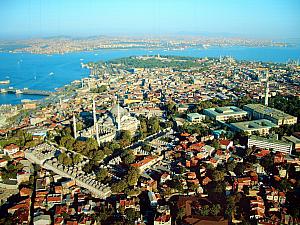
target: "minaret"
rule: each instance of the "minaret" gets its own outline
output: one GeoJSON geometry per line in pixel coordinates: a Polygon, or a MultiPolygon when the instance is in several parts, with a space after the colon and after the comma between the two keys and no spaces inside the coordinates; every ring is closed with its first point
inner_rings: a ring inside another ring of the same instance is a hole
{"type": "Polygon", "coordinates": [[[73,114],[73,126],[74,138],[77,139],[77,135],[76,122],[75,114],[73,114]]]}
{"type": "Polygon", "coordinates": [[[62,99],[60,97],[59,102],[61,109],[62,107],[62,99]]]}
{"type": "Polygon", "coordinates": [[[96,125],[97,121],[96,116],[96,112],[95,101],[93,98],[93,116],[94,128],[96,131],[96,125]]]}
{"type": "Polygon", "coordinates": [[[84,86],[84,82],[82,78],[81,80],[81,86],[82,90],[84,86]]]}
{"type": "Polygon", "coordinates": [[[95,101],[93,98],[93,116],[94,126],[94,130],[96,135],[96,139],[99,147],[100,147],[100,141],[99,134],[99,130],[97,122],[96,113],[95,101]]]}
{"type": "Polygon", "coordinates": [[[90,84],[90,80],[88,78],[88,87],[89,91],[91,89],[90,86],[91,88],[90,84]]]}
{"type": "Polygon", "coordinates": [[[269,92],[269,75],[267,71],[266,77],[266,81],[265,94],[265,103],[264,101],[265,106],[268,106],[268,102],[269,92]]]}
{"type": "Polygon", "coordinates": [[[120,112],[119,101],[117,97],[117,124],[118,128],[117,126],[118,130],[119,132],[121,129],[121,125],[120,112]]]}

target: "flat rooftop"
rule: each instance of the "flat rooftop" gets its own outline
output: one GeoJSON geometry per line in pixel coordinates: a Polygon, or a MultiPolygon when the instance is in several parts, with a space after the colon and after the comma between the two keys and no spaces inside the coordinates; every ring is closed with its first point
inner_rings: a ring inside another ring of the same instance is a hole
{"type": "Polygon", "coordinates": [[[250,131],[253,130],[253,131],[258,129],[267,128],[277,127],[279,126],[266,119],[259,119],[261,120],[256,120],[241,122],[231,123],[230,125],[237,128],[241,130],[246,130],[250,131]]]}
{"type": "Polygon", "coordinates": [[[291,142],[280,140],[278,140],[274,138],[267,138],[259,136],[253,135],[252,135],[248,138],[250,139],[260,141],[270,142],[276,144],[291,146],[292,144],[291,142]]]}
{"type": "Polygon", "coordinates": [[[247,112],[235,106],[229,106],[225,107],[211,108],[209,108],[204,110],[205,113],[205,111],[216,116],[221,115],[230,115],[239,114],[243,114],[247,115],[247,112]]]}
{"type": "Polygon", "coordinates": [[[204,115],[197,113],[190,113],[186,115],[189,117],[194,118],[198,118],[204,116],[204,115]]]}
{"type": "Polygon", "coordinates": [[[270,116],[276,119],[290,119],[295,118],[295,117],[288,114],[284,112],[277,109],[273,108],[260,104],[248,104],[243,107],[246,107],[259,113],[270,116]]]}

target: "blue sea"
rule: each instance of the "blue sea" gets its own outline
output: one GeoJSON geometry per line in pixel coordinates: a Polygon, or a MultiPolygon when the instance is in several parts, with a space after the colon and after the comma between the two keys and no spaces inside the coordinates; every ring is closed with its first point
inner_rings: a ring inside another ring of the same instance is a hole
{"type": "MultiPolygon", "coordinates": [[[[300,47],[263,47],[259,48],[241,47],[213,47],[206,49],[165,50],[127,49],[103,49],[91,52],[82,52],[63,54],[46,55],[28,54],[21,53],[17,54],[11,53],[0,53],[0,80],[11,80],[9,85],[0,85],[0,88],[8,87],[21,88],[27,88],[41,90],[49,90],[54,91],[54,89],[69,83],[74,80],[89,76],[89,70],[81,68],[80,62],[84,63],[92,61],[108,60],[122,57],[144,55],[154,55],[158,54],[163,55],[191,56],[198,57],[208,57],[231,56],[239,60],[248,60],[285,63],[290,59],[296,60],[300,59],[300,47]]],[[[40,99],[44,97],[40,96],[28,95],[0,94],[0,104],[19,104],[22,99],[40,99]]]]}

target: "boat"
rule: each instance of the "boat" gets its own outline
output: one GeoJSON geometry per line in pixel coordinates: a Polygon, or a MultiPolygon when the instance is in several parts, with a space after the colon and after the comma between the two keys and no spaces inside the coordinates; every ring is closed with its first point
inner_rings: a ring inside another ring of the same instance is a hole
{"type": "Polygon", "coordinates": [[[0,90],[1,93],[7,93],[7,90],[3,88],[0,90]]]}
{"type": "Polygon", "coordinates": [[[54,75],[54,72],[50,72],[49,75],[54,75]]]}
{"type": "Polygon", "coordinates": [[[85,60],[81,58],[80,61],[81,61],[85,60]]]}
{"type": "Polygon", "coordinates": [[[16,94],[22,94],[23,92],[21,90],[17,89],[16,92],[16,94]]]}
{"type": "Polygon", "coordinates": [[[0,84],[9,84],[10,82],[10,80],[2,80],[1,79],[0,84]]]}

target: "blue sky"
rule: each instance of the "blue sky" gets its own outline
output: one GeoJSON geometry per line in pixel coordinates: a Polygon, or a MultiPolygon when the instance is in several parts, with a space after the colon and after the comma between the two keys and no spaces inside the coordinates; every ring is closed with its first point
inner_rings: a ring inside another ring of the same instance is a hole
{"type": "Polygon", "coordinates": [[[0,38],[15,38],[40,37],[61,35],[80,36],[105,35],[146,35],[194,34],[216,36],[229,35],[256,38],[287,39],[300,38],[300,0],[295,0],[0,0],[0,38]]]}

